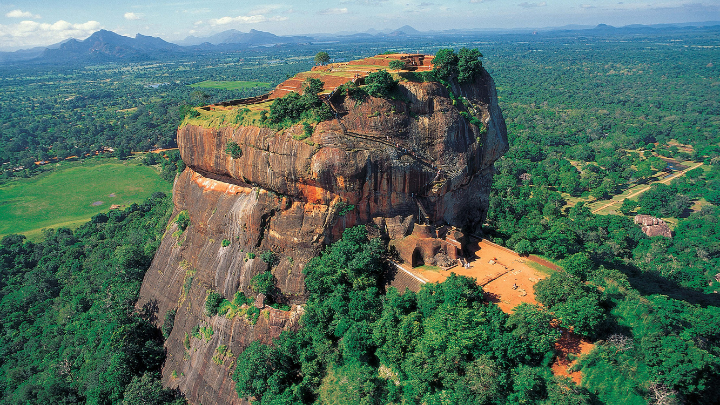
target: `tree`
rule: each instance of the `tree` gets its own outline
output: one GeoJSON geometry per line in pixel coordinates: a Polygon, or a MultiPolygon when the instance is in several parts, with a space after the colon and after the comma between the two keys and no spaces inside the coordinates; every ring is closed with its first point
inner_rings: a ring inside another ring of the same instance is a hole
{"type": "Polygon", "coordinates": [[[519,255],[524,256],[528,255],[532,252],[533,248],[532,243],[525,239],[522,239],[516,243],[514,247],[515,250],[519,255]]]}
{"type": "Polygon", "coordinates": [[[638,207],[638,205],[637,201],[632,200],[625,198],[627,199],[624,199],[622,204],[620,208],[621,213],[625,214],[623,215],[628,215],[634,210],[638,207]]]}
{"type": "Polygon", "coordinates": [[[241,398],[253,396],[260,401],[267,391],[272,389],[274,384],[279,379],[273,378],[279,366],[277,359],[279,355],[277,348],[262,344],[258,341],[253,341],[242,353],[238,358],[237,363],[236,370],[233,377],[236,383],[236,391],[241,398]]]}
{"type": "Polygon", "coordinates": [[[528,366],[522,365],[513,370],[513,391],[508,397],[508,403],[519,404],[534,404],[546,396],[546,383],[543,375],[545,370],[528,366]]]}
{"type": "MultiPolygon", "coordinates": [[[[320,79],[314,78],[308,78],[303,82],[302,87],[302,92],[303,96],[315,96],[324,90],[324,83],[320,79]]],[[[315,101],[314,99],[309,101],[315,101]]]]}
{"type": "Polygon", "coordinates": [[[592,270],[594,265],[592,261],[587,253],[576,253],[566,258],[563,262],[563,267],[565,271],[581,279],[581,280],[585,280],[590,271],[592,270]]]}
{"type": "Polygon", "coordinates": [[[437,76],[446,80],[452,77],[457,77],[459,83],[464,83],[471,82],[478,73],[482,72],[482,62],[478,59],[483,56],[478,49],[473,49],[463,48],[456,54],[453,49],[439,49],[433,60],[434,70],[437,76]]]}
{"type": "Polygon", "coordinates": [[[122,405],[161,405],[174,404],[174,405],[187,404],[183,398],[178,398],[177,394],[173,390],[164,388],[157,374],[148,372],[139,377],[134,377],[132,381],[125,388],[122,405]]]}
{"type": "Polygon", "coordinates": [[[523,362],[533,361],[537,363],[545,356],[553,351],[553,345],[560,336],[560,331],[551,326],[554,316],[544,308],[540,306],[523,303],[514,309],[513,313],[509,316],[506,324],[512,331],[512,336],[515,344],[508,346],[512,356],[523,362]]]}
{"type": "Polygon", "coordinates": [[[302,96],[295,92],[291,92],[281,98],[275,100],[270,106],[270,112],[269,117],[271,122],[275,124],[290,125],[296,123],[302,119],[311,120],[317,122],[332,118],[332,112],[326,104],[325,105],[317,94],[323,91],[324,83],[320,80],[316,78],[307,78],[302,85],[302,96]]]}
{"type": "Polygon", "coordinates": [[[389,62],[389,68],[392,70],[401,70],[405,68],[405,62],[404,62],[400,60],[393,60],[389,62]]]}
{"type": "Polygon", "coordinates": [[[335,405],[355,404],[359,405],[380,404],[380,398],[377,387],[381,386],[376,369],[365,365],[356,364],[352,364],[341,367],[335,366],[331,366],[328,371],[319,388],[319,403],[330,405],[335,405]]]}
{"type": "Polygon", "coordinates": [[[379,97],[388,98],[397,85],[399,83],[385,70],[380,70],[375,72],[371,72],[365,79],[365,83],[367,86],[367,90],[369,94],[375,97],[379,97]]]}
{"type": "Polygon", "coordinates": [[[434,67],[433,69],[438,77],[444,79],[448,79],[449,77],[457,75],[458,71],[458,57],[452,48],[444,48],[437,51],[435,56],[432,62],[434,67]]]}
{"type": "Polygon", "coordinates": [[[483,56],[478,49],[474,49],[462,48],[458,53],[458,81],[461,83],[465,83],[473,81],[475,77],[482,69],[482,63],[479,59],[483,56]]]}
{"type": "Polygon", "coordinates": [[[476,395],[475,403],[481,404],[490,402],[497,399],[501,396],[500,371],[495,362],[489,356],[483,355],[474,360],[469,366],[466,371],[465,379],[465,383],[470,390],[476,395]]]}
{"type": "Polygon", "coordinates": [[[323,51],[320,51],[315,55],[314,60],[315,64],[319,65],[323,65],[329,63],[330,61],[330,57],[327,52],[323,51]]]}
{"type": "Polygon", "coordinates": [[[564,326],[573,327],[573,331],[580,335],[589,337],[595,335],[599,327],[605,319],[605,313],[604,308],[600,307],[597,295],[589,295],[570,300],[554,307],[552,309],[561,320],[564,326]]]}
{"type": "Polygon", "coordinates": [[[592,399],[587,389],[576,386],[572,380],[566,377],[554,377],[551,382],[547,387],[548,398],[541,403],[544,405],[589,405],[593,403],[592,399]]]}

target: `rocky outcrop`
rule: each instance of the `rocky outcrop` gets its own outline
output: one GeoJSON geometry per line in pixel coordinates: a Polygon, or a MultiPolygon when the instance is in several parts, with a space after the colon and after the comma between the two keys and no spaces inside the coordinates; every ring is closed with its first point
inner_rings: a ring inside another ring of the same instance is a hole
{"type": "Polygon", "coordinates": [[[297,141],[293,138],[302,135],[302,125],[278,132],[269,128],[230,126],[215,128],[185,126],[178,131],[178,142],[184,162],[196,172],[224,180],[255,185],[295,200],[327,205],[341,201],[357,207],[349,216],[350,222],[367,223],[374,217],[389,218],[415,211],[418,199],[424,204],[433,222],[442,222],[470,230],[478,226],[485,217],[494,162],[508,149],[505,125],[495,97],[495,89],[490,75],[484,74],[474,84],[453,86],[454,95],[466,99],[473,114],[481,117],[486,126],[484,132],[467,121],[453,103],[446,88],[438,83],[400,83],[405,101],[394,101],[376,98],[360,103],[348,98],[334,107],[342,113],[339,119],[323,122],[316,126],[312,137],[305,141],[297,141]],[[242,157],[233,158],[225,152],[225,144],[235,142],[243,149],[242,157]]]}
{"type": "Polygon", "coordinates": [[[650,237],[658,236],[662,236],[672,238],[672,232],[666,222],[659,218],[654,217],[649,215],[636,215],[634,218],[634,223],[640,225],[643,233],[650,237]]]}
{"type": "Polygon", "coordinates": [[[508,148],[505,125],[490,76],[484,72],[474,83],[452,86],[455,102],[446,88],[438,83],[401,82],[399,100],[371,98],[359,103],[348,98],[332,98],[337,118],[317,124],[310,138],[296,141],[304,131],[301,124],[279,132],[269,128],[230,125],[213,128],[187,125],[178,129],[178,144],[187,169],[174,181],[174,217],[186,210],[191,222],[183,232],[172,221],[142,285],[138,306],[154,307],[159,325],[167,312],[177,308],[175,324],[167,340],[168,358],[163,369],[163,382],[184,392],[191,403],[208,405],[240,403],[230,377],[236,356],[255,339],[270,343],[283,330],[297,328],[305,296],[302,268],[327,244],[337,239],[346,227],[367,223],[386,238],[401,239],[411,234],[416,223],[453,227],[471,233],[485,221],[494,163],[508,148]],[[217,291],[230,301],[238,291],[255,298],[250,286],[251,278],[270,269],[280,292],[275,299],[293,308],[287,312],[265,306],[255,325],[242,314],[206,316],[203,309],[208,290],[217,291]],[[241,146],[242,156],[234,158],[224,151],[230,140],[241,146]],[[259,258],[261,252],[272,251],[279,260],[271,268],[259,258]],[[479,128],[466,120],[466,113],[481,119],[484,125],[479,128]]]}

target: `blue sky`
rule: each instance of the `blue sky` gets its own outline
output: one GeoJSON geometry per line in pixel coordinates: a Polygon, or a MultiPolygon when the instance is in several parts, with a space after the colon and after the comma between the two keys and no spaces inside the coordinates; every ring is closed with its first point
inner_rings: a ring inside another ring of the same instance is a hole
{"type": "Polygon", "coordinates": [[[83,39],[99,29],[111,30],[124,35],[133,36],[137,33],[160,37],[170,41],[182,39],[190,35],[205,36],[229,29],[245,31],[256,29],[283,35],[396,28],[408,24],[420,30],[441,30],[455,28],[537,28],[570,24],[594,25],[600,23],[618,26],[638,23],[643,24],[720,20],[720,0],[577,0],[343,0],[287,1],[168,0],[162,1],[114,0],[109,4],[95,0],[27,0],[11,2],[0,1],[0,50],[11,50],[55,43],[71,37],[83,39]]]}

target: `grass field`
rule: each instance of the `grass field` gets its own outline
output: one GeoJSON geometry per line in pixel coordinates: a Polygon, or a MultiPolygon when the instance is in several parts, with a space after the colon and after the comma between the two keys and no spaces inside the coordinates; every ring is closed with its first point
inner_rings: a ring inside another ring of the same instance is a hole
{"type": "Polygon", "coordinates": [[[208,81],[199,82],[191,85],[191,87],[196,88],[210,88],[230,90],[241,90],[258,87],[269,87],[270,83],[265,82],[245,81],[212,81],[208,80],[208,81]]]}
{"type": "Polygon", "coordinates": [[[550,276],[556,272],[556,271],[550,268],[540,264],[532,261],[533,260],[526,260],[525,263],[527,266],[532,268],[543,274],[550,276]]]}
{"type": "Polygon", "coordinates": [[[140,165],[133,160],[121,161],[114,159],[99,159],[80,162],[71,166],[59,167],[55,170],[29,179],[23,179],[0,186],[0,237],[8,234],[19,233],[26,235],[29,239],[36,240],[41,237],[43,228],[57,228],[61,227],[76,228],[98,213],[108,211],[113,204],[125,206],[143,201],[154,192],[159,191],[170,193],[172,185],[160,178],[156,168],[140,165]]]}

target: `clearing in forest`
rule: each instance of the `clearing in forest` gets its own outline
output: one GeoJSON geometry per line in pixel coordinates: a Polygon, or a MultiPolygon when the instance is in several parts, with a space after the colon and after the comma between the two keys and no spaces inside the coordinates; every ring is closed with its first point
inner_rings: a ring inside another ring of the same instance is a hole
{"type": "Polygon", "coordinates": [[[481,285],[489,301],[496,303],[504,312],[509,313],[516,306],[524,302],[536,304],[533,287],[537,282],[551,274],[552,270],[534,262],[528,258],[522,257],[513,251],[486,241],[473,240],[468,247],[475,257],[469,261],[469,268],[457,266],[447,270],[442,270],[437,267],[427,266],[417,267],[411,270],[429,282],[442,282],[452,273],[473,278],[481,285]]]}
{"type": "MultiPolygon", "coordinates": [[[[482,287],[488,301],[496,303],[503,312],[511,313],[514,308],[522,303],[537,304],[534,293],[534,285],[540,280],[548,277],[554,270],[541,264],[543,260],[538,258],[523,257],[511,250],[484,240],[479,241],[474,238],[469,245],[470,251],[474,253],[475,258],[469,261],[469,268],[458,266],[445,270],[432,266],[422,266],[413,268],[412,272],[428,282],[442,282],[453,273],[464,276],[475,278],[482,287]]],[[[569,372],[568,370],[576,361],[568,358],[578,358],[590,352],[594,346],[591,342],[563,328],[562,335],[555,345],[558,355],[552,366],[553,375],[570,377],[576,384],[580,384],[582,376],[580,371],[569,372]]]]}
{"type": "Polygon", "coordinates": [[[683,176],[689,171],[701,167],[704,163],[700,163],[694,164],[680,171],[672,173],[652,182],[643,185],[639,185],[629,189],[620,194],[613,197],[609,202],[597,201],[588,205],[594,214],[601,214],[599,215],[614,213],[616,208],[619,209],[619,205],[626,199],[637,200],[639,196],[649,190],[655,184],[667,184],[674,180],[683,176]],[[617,207],[612,207],[617,205],[617,207]]]}
{"type": "Polygon", "coordinates": [[[14,233],[24,234],[31,239],[37,239],[41,236],[43,228],[57,228],[61,227],[76,228],[98,213],[108,211],[112,205],[126,206],[135,203],[140,203],[156,191],[170,193],[172,185],[158,176],[157,168],[141,165],[132,160],[122,161],[115,159],[93,159],[80,162],[73,166],[61,167],[28,179],[19,179],[0,186],[0,237],[14,233]]]}

